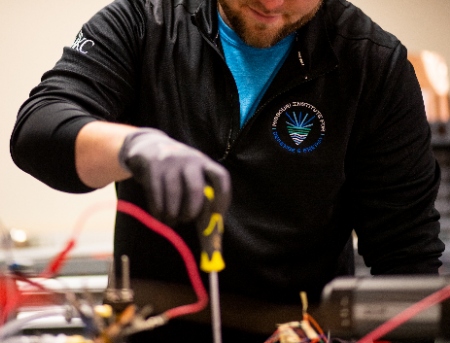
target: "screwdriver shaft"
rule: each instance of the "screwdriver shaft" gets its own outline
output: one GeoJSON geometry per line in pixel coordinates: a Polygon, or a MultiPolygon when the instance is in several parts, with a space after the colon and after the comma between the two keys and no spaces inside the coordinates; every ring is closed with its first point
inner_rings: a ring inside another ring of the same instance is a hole
{"type": "Polygon", "coordinates": [[[220,307],[219,290],[218,273],[214,271],[209,274],[210,293],[211,307],[211,313],[213,336],[213,343],[222,343],[221,328],[221,320],[220,307]]]}

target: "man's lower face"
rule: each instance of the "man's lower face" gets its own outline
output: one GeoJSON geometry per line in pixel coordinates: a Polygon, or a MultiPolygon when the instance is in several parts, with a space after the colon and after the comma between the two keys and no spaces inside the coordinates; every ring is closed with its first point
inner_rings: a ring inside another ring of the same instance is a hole
{"type": "Polygon", "coordinates": [[[311,20],[317,12],[321,5],[322,0],[224,0],[218,0],[220,13],[225,21],[240,37],[245,42],[249,45],[254,47],[263,48],[272,46],[311,20]]]}

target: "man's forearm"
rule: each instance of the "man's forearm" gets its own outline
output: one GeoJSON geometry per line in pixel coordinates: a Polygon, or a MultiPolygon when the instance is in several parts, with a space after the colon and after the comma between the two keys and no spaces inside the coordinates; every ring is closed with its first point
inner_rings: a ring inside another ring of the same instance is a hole
{"type": "Polygon", "coordinates": [[[100,188],[105,186],[112,182],[126,179],[132,176],[130,173],[121,167],[118,158],[119,152],[126,135],[138,129],[132,126],[99,121],[95,121],[87,124],[81,129],[77,136],[75,150],[75,157],[76,169],[80,179],[88,186],[94,188],[100,188]]]}

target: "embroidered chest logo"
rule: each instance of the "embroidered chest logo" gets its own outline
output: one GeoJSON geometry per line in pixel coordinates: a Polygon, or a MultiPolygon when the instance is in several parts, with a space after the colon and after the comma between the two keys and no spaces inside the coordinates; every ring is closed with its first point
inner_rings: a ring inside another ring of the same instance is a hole
{"type": "Polygon", "coordinates": [[[84,35],[82,31],[80,31],[71,47],[73,49],[83,54],[87,54],[91,47],[92,48],[95,44],[95,42],[84,37],[84,35]]]}
{"type": "Polygon", "coordinates": [[[275,115],[272,122],[272,134],[276,142],[284,149],[297,154],[309,153],[317,149],[324,139],[326,130],[325,119],[320,111],[310,104],[303,102],[291,102],[279,109],[275,115]]]}

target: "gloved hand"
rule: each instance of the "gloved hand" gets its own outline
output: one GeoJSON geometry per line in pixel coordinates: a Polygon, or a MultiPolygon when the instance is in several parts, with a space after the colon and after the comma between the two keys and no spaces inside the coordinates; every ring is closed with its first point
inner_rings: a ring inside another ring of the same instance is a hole
{"type": "Polygon", "coordinates": [[[227,210],[230,201],[231,185],[228,171],[222,166],[201,152],[171,138],[160,130],[149,128],[142,128],[137,131],[127,135],[119,153],[119,160],[122,166],[132,174],[136,181],[142,185],[149,203],[148,209],[150,214],[168,224],[172,225],[178,222],[186,222],[196,219],[202,210],[204,201],[204,188],[208,183],[215,189],[215,211],[223,213],[227,210]]]}

